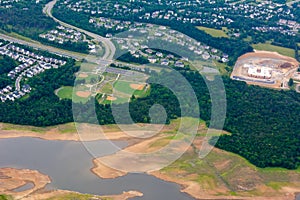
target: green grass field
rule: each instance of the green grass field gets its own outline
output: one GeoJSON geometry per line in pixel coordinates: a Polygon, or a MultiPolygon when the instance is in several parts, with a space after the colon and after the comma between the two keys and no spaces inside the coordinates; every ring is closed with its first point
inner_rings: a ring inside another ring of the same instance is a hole
{"type": "Polygon", "coordinates": [[[132,82],[122,81],[118,81],[114,83],[113,88],[112,88],[110,84],[107,84],[102,87],[101,90],[102,93],[110,94],[114,94],[114,95],[116,98],[116,100],[111,101],[106,99],[101,102],[103,104],[108,104],[115,103],[119,104],[120,103],[124,103],[129,101],[132,95],[133,95],[138,98],[147,96],[150,92],[150,90],[149,88],[145,88],[142,90],[136,90],[131,87],[130,84],[132,84],[132,82]]]}
{"type": "Polygon", "coordinates": [[[114,90],[115,90],[122,93],[130,95],[130,96],[135,95],[137,97],[145,97],[143,96],[147,95],[147,91],[144,90],[146,89],[140,90],[136,90],[131,87],[130,84],[134,84],[135,83],[124,81],[117,81],[114,85],[114,90]]]}
{"type": "Polygon", "coordinates": [[[73,87],[69,86],[64,86],[60,88],[57,90],[57,96],[62,99],[72,99],[73,87]]]}
{"type": "Polygon", "coordinates": [[[131,83],[130,82],[122,81],[118,81],[116,82],[115,82],[114,86],[114,90],[121,92],[125,94],[126,94],[130,95],[134,93],[135,90],[132,88],[130,86],[131,83]]]}
{"type": "Polygon", "coordinates": [[[294,59],[295,55],[295,51],[292,49],[278,46],[272,45],[268,43],[260,43],[258,44],[253,44],[252,47],[256,50],[257,50],[274,51],[279,53],[280,54],[291,57],[293,57],[294,59]]]}
{"type": "Polygon", "coordinates": [[[197,26],[198,29],[204,31],[208,34],[209,34],[214,37],[224,37],[228,38],[228,35],[225,33],[226,29],[224,28],[221,30],[210,28],[205,27],[201,26],[197,26]]]}
{"type": "MultiPolygon", "coordinates": [[[[57,90],[56,94],[59,98],[64,99],[71,99],[73,102],[78,103],[80,102],[83,103],[87,102],[89,98],[80,97],[78,96],[74,93],[74,96],[73,93],[73,87],[69,86],[63,86],[57,90]]],[[[83,90],[79,90],[81,91],[85,91],[86,89],[85,87],[83,90]]],[[[76,87],[76,89],[80,89],[78,88],[76,87]]]]}

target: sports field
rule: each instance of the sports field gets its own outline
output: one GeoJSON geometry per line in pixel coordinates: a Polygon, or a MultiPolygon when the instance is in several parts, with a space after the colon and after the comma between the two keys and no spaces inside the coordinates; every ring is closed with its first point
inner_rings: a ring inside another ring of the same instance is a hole
{"type": "Polygon", "coordinates": [[[56,95],[61,99],[71,99],[73,102],[78,103],[80,102],[83,103],[87,102],[89,98],[88,97],[90,96],[90,92],[86,91],[86,89],[82,91],[76,91],[74,95],[73,94],[73,87],[71,86],[63,86],[55,91],[56,95]]]}

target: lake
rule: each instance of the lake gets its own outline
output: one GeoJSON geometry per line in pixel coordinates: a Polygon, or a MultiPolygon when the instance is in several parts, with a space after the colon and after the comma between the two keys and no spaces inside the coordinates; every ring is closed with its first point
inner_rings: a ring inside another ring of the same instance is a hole
{"type": "MultiPolygon", "coordinates": [[[[170,200],[190,200],[195,199],[188,195],[180,192],[180,186],[174,183],[164,181],[146,174],[136,173],[113,179],[102,179],[92,173],[90,170],[93,166],[92,157],[80,142],[68,141],[51,141],[34,138],[24,137],[20,138],[0,139],[0,168],[6,167],[21,168],[36,170],[50,176],[52,182],[47,188],[53,188],[76,191],[82,193],[86,193],[102,195],[119,194],[124,191],[135,190],[142,192],[145,196],[131,199],[155,200],[159,199],[170,200]]],[[[101,156],[113,153],[114,151],[106,141],[93,141],[90,145],[97,145],[101,150],[97,155],[101,156]]],[[[126,143],[119,142],[119,146],[126,146],[126,143]]]]}

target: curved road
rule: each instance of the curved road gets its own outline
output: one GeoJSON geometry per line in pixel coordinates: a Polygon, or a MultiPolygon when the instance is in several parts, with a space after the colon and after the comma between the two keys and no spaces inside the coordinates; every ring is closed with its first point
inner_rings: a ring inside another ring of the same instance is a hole
{"type": "Polygon", "coordinates": [[[57,1],[58,0],[54,0],[45,5],[45,6],[43,10],[44,13],[60,24],[66,27],[71,28],[84,33],[85,34],[93,38],[97,41],[101,42],[104,46],[105,50],[105,53],[102,58],[104,59],[111,60],[112,60],[116,50],[114,45],[111,41],[110,39],[106,38],[101,36],[85,30],[71,25],[61,21],[56,18],[52,15],[52,10],[57,1]]]}

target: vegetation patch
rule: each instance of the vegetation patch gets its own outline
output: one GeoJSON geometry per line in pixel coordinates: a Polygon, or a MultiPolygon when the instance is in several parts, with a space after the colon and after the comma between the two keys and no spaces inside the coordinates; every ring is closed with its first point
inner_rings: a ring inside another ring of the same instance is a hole
{"type": "Polygon", "coordinates": [[[62,99],[72,99],[73,89],[73,87],[71,86],[64,86],[58,89],[57,90],[56,92],[57,96],[61,98],[62,99]]]}
{"type": "Polygon", "coordinates": [[[252,47],[256,50],[272,51],[277,52],[280,54],[291,57],[293,57],[294,59],[295,55],[295,51],[292,49],[284,47],[276,46],[269,43],[260,43],[256,44],[252,44],[252,47]]]}
{"type": "Polygon", "coordinates": [[[222,28],[222,30],[211,28],[209,28],[201,26],[197,26],[198,29],[204,31],[208,34],[214,37],[223,37],[227,38],[229,37],[226,33],[224,28],[222,28]]]}

